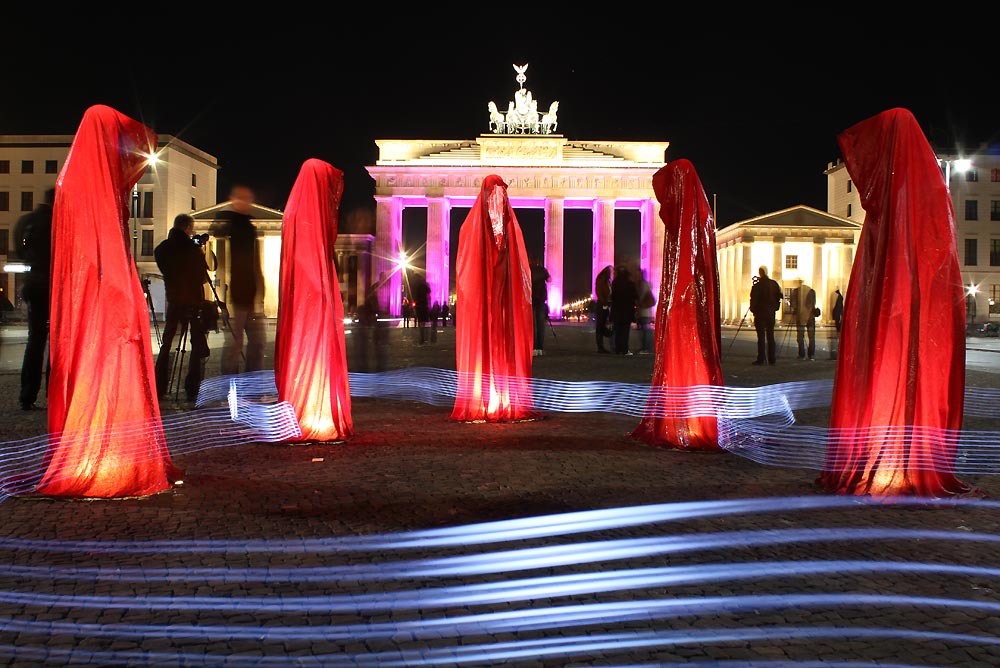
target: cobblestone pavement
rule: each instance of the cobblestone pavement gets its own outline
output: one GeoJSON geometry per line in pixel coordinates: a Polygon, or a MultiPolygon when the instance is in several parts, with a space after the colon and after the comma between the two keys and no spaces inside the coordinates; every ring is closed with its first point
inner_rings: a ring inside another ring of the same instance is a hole
{"type": "MultiPolygon", "coordinates": [[[[354,437],[341,444],[287,445],[256,443],[202,450],[176,459],[186,473],[183,485],[147,498],[92,501],[11,497],[0,505],[3,565],[0,569],[0,662],[12,666],[84,665],[273,666],[817,666],[1000,666],[1000,549],[1000,510],[990,502],[925,505],[873,503],[824,495],[814,484],[815,470],[760,464],[728,452],[694,453],[641,446],[626,435],[639,421],[615,411],[553,412],[538,421],[504,425],[450,423],[450,407],[358,396],[353,402],[354,437]]],[[[538,378],[649,383],[653,357],[599,355],[587,326],[555,323],[533,370],[538,378]]],[[[753,367],[753,332],[725,330],[723,364],[727,385],[752,386],[832,378],[835,367],[823,335],[815,363],[794,360],[794,336],[779,332],[779,362],[774,367],[753,367]]],[[[7,329],[0,344],[0,407],[7,442],[44,434],[46,412],[17,410],[19,332],[7,329]]],[[[387,366],[454,369],[454,329],[440,329],[435,344],[417,345],[416,329],[391,329],[387,366]]],[[[968,386],[997,388],[1000,360],[992,340],[969,339],[968,386]]],[[[1000,486],[993,476],[963,477],[997,498],[1000,486]]],[[[207,372],[217,374],[221,334],[214,334],[207,372]]],[[[200,413],[186,404],[166,402],[163,413],[200,413]]],[[[815,409],[801,419],[821,426],[828,416],[815,409]]],[[[966,428],[994,431],[991,420],[977,420],[966,428]]],[[[352,338],[348,334],[350,365],[356,370],[352,338]]]]}

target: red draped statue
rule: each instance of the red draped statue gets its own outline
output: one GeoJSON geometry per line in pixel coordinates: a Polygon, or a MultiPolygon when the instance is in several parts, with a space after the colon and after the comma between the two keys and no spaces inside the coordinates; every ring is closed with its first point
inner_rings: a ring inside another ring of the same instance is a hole
{"type": "Polygon", "coordinates": [[[648,408],[650,412],[628,436],[654,446],[693,450],[719,450],[717,424],[715,415],[675,415],[686,411],[703,412],[702,406],[711,410],[715,403],[711,390],[699,390],[699,386],[722,386],[724,382],[721,365],[721,323],[715,227],[715,220],[698,175],[690,161],[682,159],[671,162],[657,171],[652,180],[654,193],[660,205],[660,217],[665,227],[662,279],[655,320],[655,359],[648,408]],[[655,417],[665,413],[675,413],[664,417],[655,417]]]}
{"type": "Polygon", "coordinates": [[[131,194],[157,145],[157,136],[149,128],[107,106],[97,105],[86,110],[58,180],[52,226],[53,249],[51,310],[50,315],[51,369],[48,386],[48,425],[51,435],[42,478],[35,492],[57,496],[110,498],[148,495],[165,490],[182,475],[172,464],[163,433],[156,393],[148,308],[133,257],[133,241],[128,221],[131,194]]]}
{"type": "Polygon", "coordinates": [[[334,246],[338,231],[338,211],[343,190],[343,172],[318,158],[304,161],[290,194],[283,220],[279,289],[279,304],[275,343],[274,368],[279,400],[287,402],[294,408],[302,433],[296,441],[343,441],[353,435],[351,403],[345,345],[344,316],[339,283],[334,260],[334,246]]]}
{"type": "Polygon", "coordinates": [[[952,203],[936,157],[911,113],[897,107],[860,122],[837,136],[848,172],[859,193],[866,216],[846,295],[831,409],[830,433],[824,469],[818,481],[828,493],[882,496],[911,495],[941,497],[979,492],[956,478],[953,472],[958,430],[962,427],[965,380],[965,311],[952,203]]]}
{"type": "Polygon", "coordinates": [[[451,416],[452,420],[500,422],[537,418],[533,410],[530,385],[533,341],[530,270],[521,230],[507,195],[507,185],[498,175],[489,175],[484,179],[480,193],[460,229],[456,271],[457,288],[456,319],[456,359],[458,378],[456,399],[451,416]]]}

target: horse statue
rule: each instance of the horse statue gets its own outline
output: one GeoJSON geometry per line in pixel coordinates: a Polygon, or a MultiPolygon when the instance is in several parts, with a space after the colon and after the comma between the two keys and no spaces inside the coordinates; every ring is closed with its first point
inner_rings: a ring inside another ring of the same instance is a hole
{"type": "Polygon", "coordinates": [[[505,122],[506,132],[509,134],[513,134],[518,125],[518,118],[514,103],[513,101],[509,101],[509,104],[507,112],[505,116],[505,122]]]}
{"type": "Polygon", "coordinates": [[[490,114],[489,129],[494,133],[504,133],[505,121],[504,115],[499,112],[496,104],[493,100],[488,103],[488,109],[490,114]]]}
{"type": "Polygon", "coordinates": [[[542,132],[545,134],[553,133],[556,131],[557,123],[557,114],[559,103],[558,101],[553,101],[550,106],[549,111],[542,116],[541,123],[542,132]]]}

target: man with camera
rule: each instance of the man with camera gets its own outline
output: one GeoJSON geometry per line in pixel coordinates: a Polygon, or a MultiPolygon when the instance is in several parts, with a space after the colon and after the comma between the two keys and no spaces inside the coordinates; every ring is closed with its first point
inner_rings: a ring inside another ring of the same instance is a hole
{"type": "Polygon", "coordinates": [[[191,354],[184,383],[187,400],[192,402],[196,400],[202,377],[202,363],[209,355],[207,340],[207,329],[201,317],[201,310],[205,299],[204,284],[208,282],[207,266],[202,245],[209,235],[200,235],[193,238],[194,220],[189,214],[178,214],[168,235],[154,250],[154,258],[163,276],[166,294],[166,309],[162,343],[155,365],[156,386],[158,398],[162,401],[168,392],[172,373],[172,357],[170,349],[179,326],[181,330],[182,364],[184,335],[188,336],[191,346],[191,354]]]}

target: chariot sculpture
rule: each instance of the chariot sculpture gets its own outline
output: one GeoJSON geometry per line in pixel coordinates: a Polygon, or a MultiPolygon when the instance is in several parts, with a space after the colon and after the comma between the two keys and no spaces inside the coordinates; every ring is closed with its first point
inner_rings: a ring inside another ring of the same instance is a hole
{"type": "Polygon", "coordinates": [[[558,101],[552,102],[547,113],[539,114],[537,101],[533,99],[532,92],[524,87],[525,74],[528,64],[520,65],[512,65],[517,73],[516,79],[520,88],[514,93],[514,100],[509,101],[506,113],[501,112],[494,101],[488,102],[489,120],[489,128],[492,133],[499,134],[551,134],[556,131],[557,121],[558,101]]]}

